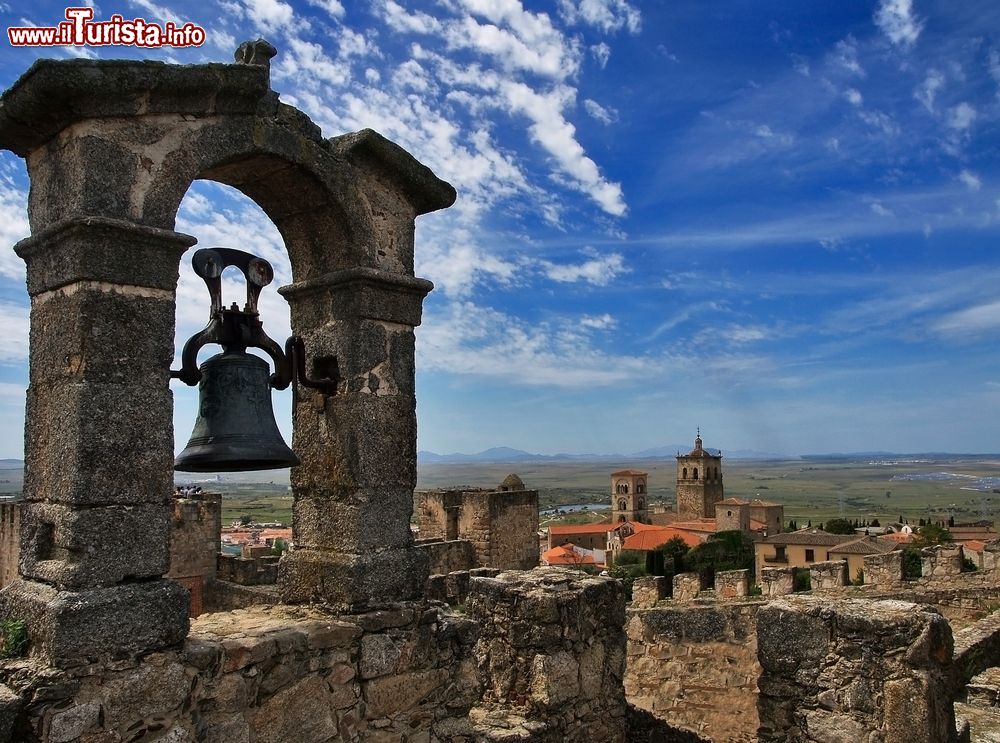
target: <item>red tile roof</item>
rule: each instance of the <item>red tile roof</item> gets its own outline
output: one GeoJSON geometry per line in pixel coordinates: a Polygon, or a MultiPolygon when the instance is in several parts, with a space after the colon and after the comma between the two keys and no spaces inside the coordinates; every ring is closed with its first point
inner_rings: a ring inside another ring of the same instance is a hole
{"type": "Polygon", "coordinates": [[[549,533],[556,535],[605,533],[616,528],[621,525],[610,522],[600,522],[602,523],[584,524],[558,525],[553,525],[549,526],[549,533]]]}
{"type": "Polygon", "coordinates": [[[624,549],[634,550],[651,551],[675,537],[680,537],[688,547],[695,547],[703,542],[704,538],[691,532],[671,527],[654,527],[638,531],[624,540],[623,545],[624,549]]]}
{"type": "Polygon", "coordinates": [[[611,473],[611,477],[620,476],[647,476],[649,473],[632,469],[625,469],[611,473]]]}
{"type": "Polygon", "coordinates": [[[572,542],[567,544],[550,549],[542,554],[542,560],[550,565],[564,565],[597,564],[594,558],[591,554],[583,553],[575,551],[572,542]]]}

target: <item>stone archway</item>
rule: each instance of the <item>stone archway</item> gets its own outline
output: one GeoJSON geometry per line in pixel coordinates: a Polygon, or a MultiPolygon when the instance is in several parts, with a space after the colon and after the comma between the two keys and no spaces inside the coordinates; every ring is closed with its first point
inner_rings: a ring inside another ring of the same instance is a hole
{"type": "Polygon", "coordinates": [[[15,248],[26,264],[32,302],[21,579],[0,594],[0,614],[30,618],[33,644],[52,660],[129,654],[176,643],[186,634],[186,596],[179,586],[161,578],[167,567],[168,507],[172,484],[172,398],[168,387],[179,258],[196,239],[172,230],[178,205],[195,178],[230,184],[257,202],[279,228],[292,262],[293,284],[280,290],[290,303],[293,332],[303,337],[313,362],[336,356],[343,382],[336,397],[304,392],[295,403],[293,445],[303,464],[293,470],[295,551],[282,562],[279,581],[285,601],[321,600],[352,609],[419,595],[427,571],[423,557],[413,549],[409,525],[416,468],[413,332],[431,283],[413,276],[414,217],[453,204],[456,192],[403,150],[370,130],[325,140],[306,115],[280,102],[269,84],[270,45],[260,41],[241,46],[237,64],[175,66],[149,62],[70,60],[37,62],[5,95],[0,115],[0,145],[25,158],[31,182],[29,217],[32,234],[15,248]]]}

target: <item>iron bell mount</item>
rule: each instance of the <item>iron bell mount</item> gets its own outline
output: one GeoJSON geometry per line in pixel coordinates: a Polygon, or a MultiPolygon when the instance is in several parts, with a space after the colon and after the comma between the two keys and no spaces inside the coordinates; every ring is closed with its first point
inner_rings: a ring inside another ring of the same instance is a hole
{"type": "Polygon", "coordinates": [[[175,469],[194,472],[245,471],[294,466],[300,462],[283,440],[275,422],[271,403],[270,388],[282,390],[293,384],[315,389],[326,395],[335,395],[338,381],[335,366],[332,378],[312,380],[306,376],[304,345],[300,337],[290,336],[283,349],[264,332],[258,310],[260,291],[273,281],[273,268],[266,260],[243,251],[227,248],[208,248],[197,250],[192,259],[194,272],[206,282],[211,299],[210,319],[207,326],[188,340],[181,352],[181,370],[171,370],[171,376],[191,386],[199,385],[199,412],[189,444],[175,461],[175,469]],[[228,308],[223,306],[221,283],[222,271],[231,266],[239,269],[246,279],[247,291],[246,303],[242,309],[235,302],[228,308]],[[223,351],[197,367],[197,356],[202,347],[210,343],[222,345],[223,351]],[[245,352],[250,347],[262,350],[273,360],[275,370],[272,374],[265,360],[245,352]]]}

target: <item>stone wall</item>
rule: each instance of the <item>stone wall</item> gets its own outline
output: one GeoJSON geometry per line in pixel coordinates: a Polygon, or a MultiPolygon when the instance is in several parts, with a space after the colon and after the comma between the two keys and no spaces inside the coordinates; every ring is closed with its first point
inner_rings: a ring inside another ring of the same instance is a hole
{"type": "Polygon", "coordinates": [[[462,539],[449,541],[417,540],[416,545],[428,555],[431,574],[446,574],[457,571],[467,571],[477,566],[475,553],[472,543],[467,540],[462,539]]]}
{"type": "Polygon", "coordinates": [[[21,503],[16,501],[0,502],[0,589],[18,578],[18,572],[21,503]]]}
{"type": "Polygon", "coordinates": [[[628,643],[625,689],[630,703],[668,722],[692,728],[711,739],[719,741],[753,741],[757,726],[757,679],[760,669],[757,659],[756,625],[760,602],[733,601],[707,606],[679,606],[662,605],[649,609],[628,608],[626,621],[628,643]]]}
{"type": "Polygon", "coordinates": [[[673,576],[672,581],[672,596],[675,601],[688,601],[696,598],[701,590],[701,579],[699,574],[695,573],[680,573],[673,576]]]}
{"type": "Polygon", "coordinates": [[[950,578],[961,574],[964,555],[962,545],[935,545],[921,550],[922,568],[922,577],[926,579],[943,578],[950,578]]]}
{"type": "Polygon", "coordinates": [[[217,572],[217,556],[221,550],[221,493],[188,494],[174,499],[170,533],[170,563],[167,576],[187,587],[191,596],[189,616],[195,617],[202,613],[204,602],[204,594],[217,572]]]}
{"type": "Polygon", "coordinates": [[[761,609],[757,618],[758,655],[762,671],[759,681],[759,741],[789,743],[809,741],[881,741],[885,743],[948,743],[957,739],[952,701],[952,636],[947,621],[932,608],[896,601],[869,601],[800,596],[772,602],[761,609]]]}
{"type": "Polygon", "coordinates": [[[849,584],[848,573],[848,565],[846,559],[814,563],[808,568],[810,576],[810,589],[815,591],[841,588],[849,584]]]}
{"type": "Polygon", "coordinates": [[[279,563],[282,557],[272,554],[267,554],[256,557],[245,557],[219,553],[217,557],[217,576],[219,580],[227,581],[243,585],[274,585],[277,579],[279,563]]]}
{"type": "Polygon", "coordinates": [[[541,568],[533,571],[500,573],[496,578],[474,578],[466,607],[467,615],[481,626],[474,652],[483,686],[482,700],[470,716],[507,728],[505,740],[562,741],[625,743],[627,739],[625,697],[622,680],[625,671],[624,590],[621,582],[560,568],[541,568]],[[526,737],[511,735],[509,726],[523,728],[526,737]]]}
{"type": "Polygon", "coordinates": [[[770,598],[790,594],[794,591],[794,584],[797,568],[793,567],[777,568],[772,568],[766,567],[761,569],[760,585],[763,596],[770,598]]]}
{"type": "Polygon", "coordinates": [[[452,567],[453,570],[487,567],[502,569],[529,569],[538,566],[538,493],[533,490],[504,490],[490,491],[481,490],[447,490],[425,491],[418,494],[417,504],[421,541],[428,540],[440,541],[467,540],[472,544],[475,559],[471,564],[452,567]]]}
{"type": "Polygon", "coordinates": [[[880,587],[899,587],[903,582],[903,553],[900,549],[883,554],[866,555],[863,559],[865,584],[880,587]]]}
{"type": "Polygon", "coordinates": [[[715,595],[721,599],[735,599],[747,597],[749,590],[749,569],[738,570],[722,571],[716,572],[714,580],[714,587],[715,595]]]}
{"type": "Polygon", "coordinates": [[[631,606],[635,608],[650,608],[668,596],[667,578],[663,576],[647,576],[637,578],[633,581],[631,606]]]}

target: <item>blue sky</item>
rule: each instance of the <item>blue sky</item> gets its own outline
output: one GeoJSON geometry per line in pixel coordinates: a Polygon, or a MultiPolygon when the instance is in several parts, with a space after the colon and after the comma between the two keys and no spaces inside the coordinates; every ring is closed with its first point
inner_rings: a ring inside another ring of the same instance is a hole
{"type": "MultiPolygon", "coordinates": [[[[284,101],[305,110],[330,136],[369,126],[403,145],[460,192],[455,208],[418,219],[417,274],[435,281],[417,340],[419,448],[471,452],[501,444],[538,452],[630,452],[689,439],[700,425],[707,445],[792,453],[869,450],[997,452],[1000,393],[1000,5],[993,0],[883,0],[845,3],[582,0],[302,0],[96,1],[94,15],[196,22],[207,30],[207,44],[195,50],[52,49],[45,56],[141,57],[178,62],[229,61],[237,43],[262,34],[278,47],[271,82],[284,101]]],[[[290,278],[279,237],[262,212],[238,191],[198,181],[182,206],[176,226],[207,244],[251,246],[274,262],[279,285],[290,278]]],[[[7,333],[0,354],[0,456],[21,456],[28,316],[21,261],[7,248],[0,255],[0,315],[7,333]]],[[[0,154],[0,244],[10,245],[27,234],[24,163],[8,152],[0,154]]],[[[203,325],[207,298],[186,264],[179,291],[178,342],[203,325]]],[[[53,25],[63,18],[63,4],[7,2],[0,7],[3,25],[53,25]]],[[[41,51],[0,46],[0,82],[7,88],[41,51]]],[[[278,339],[287,333],[287,309],[273,291],[263,304],[265,327],[278,339]]],[[[178,441],[184,444],[192,422],[194,394],[176,384],[178,441]]],[[[287,397],[274,403],[287,430],[287,397]]]]}

